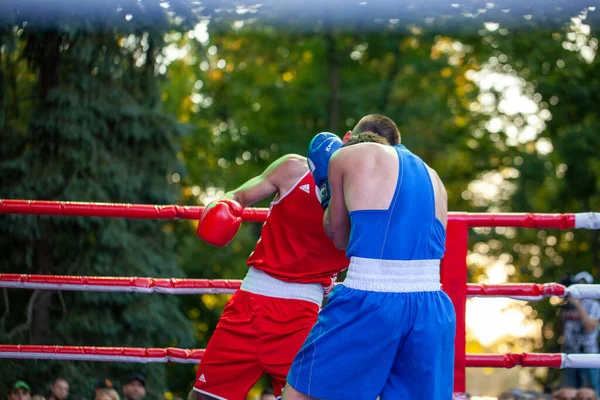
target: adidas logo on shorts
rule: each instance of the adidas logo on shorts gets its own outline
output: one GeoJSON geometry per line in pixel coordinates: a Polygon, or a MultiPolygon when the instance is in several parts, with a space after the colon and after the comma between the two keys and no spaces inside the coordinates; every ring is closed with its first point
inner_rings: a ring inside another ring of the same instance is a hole
{"type": "Polygon", "coordinates": [[[199,381],[206,383],[206,380],[204,374],[201,374],[199,378],[199,381]]]}
{"type": "Polygon", "coordinates": [[[309,184],[305,184],[298,187],[306,193],[309,193],[310,195],[310,186],[309,184]]]}

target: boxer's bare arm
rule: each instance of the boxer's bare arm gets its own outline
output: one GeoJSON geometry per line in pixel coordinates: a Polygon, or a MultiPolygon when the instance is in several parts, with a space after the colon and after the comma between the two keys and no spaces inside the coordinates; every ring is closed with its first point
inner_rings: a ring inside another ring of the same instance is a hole
{"type": "Polygon", "coordinates": [[[344,149],[339,149],[332,157],[329,163],[328,176],[329,182],[331,189],[331,197],[329,205],[325,213],[323,221],[325,232],[332,240],[337,249],[346,249],[349,240],[350,232],[350,219],[346,205],[344,190],[344,184],[345,154],[344,149]]]}
{"type": "Polygon", "coordinates": [[[428,166],[427,167],[431,180],[434,191],[436,214],[437,219],[442,223],[445,228],[447,226],[448,212],[448,199],[446,190],[444,185],[436,171],[428,166]]]}
{"type": "Polygon", "coordinates": [[[221,199],[231,199],[236,201],[244,207],[247,207],[259,201],[269,197],[277,193],[282,196],[286,191],[291,189],[293,184],[297,182],[308,170],[306,158],[295,154],[289,154],[283,156],[268,166],[262,174],[251,179],[246,182],[239,187],[225,194],[221,199]]]}

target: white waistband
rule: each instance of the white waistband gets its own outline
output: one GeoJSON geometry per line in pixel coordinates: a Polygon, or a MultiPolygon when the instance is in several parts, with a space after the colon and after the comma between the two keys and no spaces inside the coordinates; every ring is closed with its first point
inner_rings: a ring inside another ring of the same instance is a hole
{"type": "Polygon", "coordinates": [[[422,292],[437,291],[441,289],[440,278],[440,260],[384,260],[355,257],[351,257],[347,275],[343,283],[346,287],[359,290],[381,292],[422,292]]]}
{"type": "Polygon", "coordinates": [[[240,289],[246,291],[253,293],[271,297],[309,301],[314,303],[321,307],[324,295],[324,289],[321,284],[315,283],[308,284],[300,283],[286,282],[273,277],[264,272],[254,268],[250,267],[246,276],[242,282],[240,289]]]}

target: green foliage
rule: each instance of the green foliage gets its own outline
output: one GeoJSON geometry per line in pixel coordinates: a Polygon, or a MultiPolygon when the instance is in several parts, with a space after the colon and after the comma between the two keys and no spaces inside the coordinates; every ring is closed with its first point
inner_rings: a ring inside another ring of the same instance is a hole
{"type": "MultiPolygon", "coordinates": [[[[417,28],[405,35],[402,30],[377,32],[322,31],[317,34],[278,29],[258,24],[233,27],[210,23],[208,32],[211,39],[202,42],[177,35],[171,38],[172,46],[189,49],[188,55],[170,64],[163,92],[167,108],[193,128],[194,134],[183,138],[181,149],[189,173],[182,181],[188,202],[206,201],[221,188],[229,190],[262,171],[267,164],[286,152],[304,153],[307,141],[315,132],[331,129],[341,135],[367,113],[380,112],[392,117],[400,126],[404,142],[438,171],[448,187],[450,210],[458,211],[547,212],[578,212],[598,209],[598,138],[594,106],[598,91],[597,62],[587,63],[574,52],[566,51],[551,30],[541,29],[524,35],[519,32],[493,30],[455,36],[433,36],[417,28]],[[524,109],[508,114],[497,105],[505,95],[492,88],[496,103],[492,112],[476,111],[482,91],[472,74],[489,67],[491,57],[503,60],[491,70],[521,79],[523,96],[535,103],[537,117],[544,121],[540,132],[513,143],[509,124],[522,128],[532,113],[524,109]],[[507,124],[498,132],[486,128],[493,117],[505,118],[507,124]],[[332,98],[339,98],[338,119],[331,122],[332,98]],[[475,183],[485,183],[494,187],[496,194],[481,193],[475,183]],[[545,63],[555,66],[558,59],[566,60],[567,68],[547,68],[545,63]],[[537,150],[550,141],[552,152],[537,150]],[[332,84],[332,76],[338,71],[339,86],[332,84]],[[553,95],[562,100],[554,107],[553,95]],[[573,78],[564,81],[565,73],[573,78]]],[[[593,233],[579,231],[575,233],[505,229],[477,229],[470,236],[472,251],[486,256],[486,263],[470,265],[470,281],[487,280],[486,269],[497,260],[505,260],[508,280],[518,282],[550,282],[583,269],[598,273],[598,237],[593,233]]],[[[510,350],[559,351],[555,344],[560,334],[555,328],[555,307],[545,301],[534,304],[527,317],[545,321],[539,338],[502,338],[510,350]]],[[[189,243],[194,249],[183,259],[206,260],[219,275],[225,261],[211,249],[189,243]]],[[[248,245],[235,259],[236,266],[253,245],[245,234],[240,242],[248,245]]],[[[568,28],[557,29],[565,36],[568,28]]],[[[197,308],[196,302],[186,306],[197,308]]]]}
{"type": "MultiPolygon", "coordinates": [[[[176,139],[183,131],[177,122],[161,110],[155,61],[162,44],[161,25],[143,30],[157,21],[143,21],[143,15],[136,14],[136,23],[90,30],[83,26],[53,25],[24,21],[12,27],[4,27],[2,38],[2,80],[9,84],[2,87],[2,133],[3,137],[0,198],[13,198],[161,204],[173,204],[179,196],[176,186],[168,182],[167,176],[182,168],[176,158],[176,139]]],[[[164,222],[135,220],[17,216],[4,216],[0,225],[2,272],[65,275],[182,277],[182,272],[174,255],[176,241],[164,222]]],[[[3,295],[0,341],[4,343],[147,347],[189,346],[193,345],[191,324],[180,310],[178,297],[158,295],[9,290],[3,295]]],[[[132,370],[142,371],[148,376],[150,397],[161,397],[167,389],[165,366],[160,364],[139,365],[122,363],[5,361],[2,365],[0,391],[7,394],[10,383],[19,377],[29,380],[36,392],[45,393],[48,384],[57,376],[64,376],[72,383],[72,393],[89,397],[95,380],[105,376],[119,382],[132,370]]]]}
{"type": "MultiPolygon", "coordinates": [[[[519,75],[535,84],[535,89],[553,116],[540,136],[553,144],[553,151],[548,155],[541,154],[529,143],[525,143],[517,148],[523,161],[518,170],[517,189],[509,204],[511,211],[564,212],[598,211],[600,204],[598,185],[600,178],[600,165],[597,158],[600,153],[600,125],[593,104],[597,103],[600,84],[598,77],[599,65],[596,58],[590,59],[583,57],[584,52],[569,48],[570,38],[579,36],[579,42],[597,49],[597,40],[592,29],[591,35],[582,35],[580,29],[582,19],[585,23],[585,14],[562,29],[536,32],[526,38],[495,35],[496,49],[491,52],[495,55],[504,54],[508,55],[506,63],[518,67],[519,75]]],[[[517,270],[511,280],[517,282],[552,282],[585,269],[597,277],[600,272],[600,244],[598,231],[561,232],[541,230],[520,230],[515,239],[498,236],[502,244],[497,253],[509,253],[517,270]]],[[[561,333],[557,328],[556,307],[547,301],[531,304],[534,310],[530,317],[543,319],[542,338],[533,345],[538,351],[555,352],[560,351],[561,333]]],[[[548,375],[547,385],[554,383],[558,377],[556,370],[548,375]]]]}

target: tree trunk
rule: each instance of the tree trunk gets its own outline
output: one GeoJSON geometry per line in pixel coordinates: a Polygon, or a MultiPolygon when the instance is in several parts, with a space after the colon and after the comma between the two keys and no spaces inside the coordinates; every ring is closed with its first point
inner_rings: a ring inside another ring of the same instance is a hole
{"type": "Polygon", "coordinates": [[[147,34],[148,48],[146,52],[146,62],[144,68],[145,75],[144,73],[145,86],[144,90],[147,97],[145,100],[149,108],[153,108],[159,105],[160,101],[160,90],[157,84],[155,73],[156,57],[158,49],[155,42],[154,37],[149,31],[147,34]]]}
{"type": "MultiPolygon", "coordinates": [[[[6,117],[6,96],[7,88],[6,90],[4,75],[5,77],[5,72],[1,56],[0,59],[0,129],[3,129],[6,117]]],[[[3,44],[3,32],[0,32],[0,46],[4,45],[3,44]]],[[[10,54],[7,50],[6,57],[8,60],[10,54]]]]}
{"type": "MultiPolygon", "coordinates": [[[[47,112],[48,104],[48,96],[52,89],[59,85],[59,72],[60,52],[59,48],[61,40],[60,36],[55,30],[45,33],[37,45],[42,47],[41,57],[37,60],[40,70],[40,114],[47,112]]],[[[30,331],[30,340],[32,344],[50,344],[49,340],[51,336],[50,327],[50,320],[52,291],[41,291],[33,302],[30,331]]],[[[51,239],[52,235],[52,229],[48,224],[40,221],[40,229],[42,237],[35,245],[35,269],[38,274],[54,274],[51,239]]]]}
{"type": "Polygon", "coordinates": [[[38,61],[40,68],[40,92],[42,103],[46,101],[50,91],[59,84],[59,78],[58,71],[60,51],[59,50],[61,39],[58,33],[54,31],[46,32],[40,44],[44,48],[41,53],[41,57],[38,61]]]}
{"type": "Polygon", "coordinates": [[[391,95],[393,87],[393,84],[399,72],[400,68],[400,56],[401,58],[400,43],[394,46],[394,50],[393,54],[394,56],[393,63],[388,72],[386,79],[383,84],[383,88],[382,93],[380,106],[379,108],[381,113],[385,115],[391,99],[391,95]]]}
{"type": "Polygon", "coordinates": [[[328,117],[329,121],[328,126],[329,131],[337,134],[339,117],[339,89],[340,85],[339,66],[339,59],[336,48],[334,35],[331,28],[329,28],[326,35],[327,53],[327,58],[329,77],[330,101],[328,109],[328,117]]]}
{"type": "MultiPolygon", "coordinates": [[[[32,311],[32,316],[30,330],[30,340],[31,344],[52,344],[49,342],[50,334],[50,310],[53,291],[41,291],[38,296],[34,301],[32,311]]],[[[38,274],[53,274],[53,269],[52,250],[46,226],[42,225],[43,238],[36,243],[35,250],[35,260],[36,270],[38,274]]]]}

